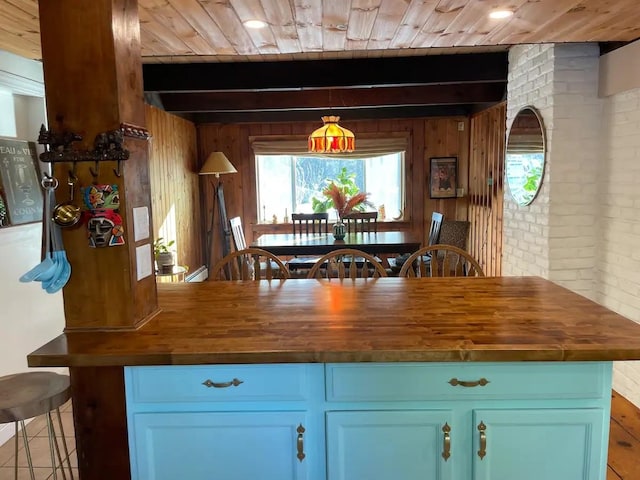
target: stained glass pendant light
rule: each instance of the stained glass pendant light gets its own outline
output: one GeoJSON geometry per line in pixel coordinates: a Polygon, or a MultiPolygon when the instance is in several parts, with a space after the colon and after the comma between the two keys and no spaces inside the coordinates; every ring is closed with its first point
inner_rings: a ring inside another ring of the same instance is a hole
{"type": "Polygon", "coordinates": [[[322,118],[324,125],[313,132],[308,139],[308,147],[309,152],[326,153],[332,153],[351,152],[355,150],[355,137],[352,131],[340,126],[338,123],[340,116],[323,116],[322,118]]]}

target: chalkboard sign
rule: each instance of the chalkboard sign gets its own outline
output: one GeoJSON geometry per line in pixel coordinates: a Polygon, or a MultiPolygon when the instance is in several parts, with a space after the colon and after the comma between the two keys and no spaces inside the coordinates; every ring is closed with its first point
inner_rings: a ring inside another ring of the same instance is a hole
{"type": "Polygon", "coordinates": [[[37,167],[38,162],[35,143],[14,139],[0,138],[0,226],[15,225],[41,221],[43,210],[43,196],[37,167]],[[3,202],[5,214],[3,219],[3,202]]]}

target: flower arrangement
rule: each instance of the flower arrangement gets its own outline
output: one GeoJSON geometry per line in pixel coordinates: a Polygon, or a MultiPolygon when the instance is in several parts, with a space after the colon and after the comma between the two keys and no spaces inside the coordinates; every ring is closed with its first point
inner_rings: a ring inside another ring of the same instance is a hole
{"type": "Polygon", "coordinates": [[[331,200],[334,207],[340,220],[342,220],[344,216],[356,210],[360,210],[364,205],[373,206],[373,205],[368,199],[368,193],[362,192],[358,192],[348,197],[348,193],[345,188],[341,188],[333,182],[330,182],[327,187],[323,190],[323,194],[331,200]]]}

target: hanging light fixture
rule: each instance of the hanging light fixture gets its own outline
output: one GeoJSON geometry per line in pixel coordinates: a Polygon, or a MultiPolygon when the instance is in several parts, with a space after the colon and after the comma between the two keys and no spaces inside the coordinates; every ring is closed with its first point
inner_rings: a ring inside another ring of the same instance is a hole
{"type": "Polygon", "coordinates": [[[324,125],[312,132],[308,139],[308,148],[309,152],[326,153],[332,153],[351,152],[355,150],[355,137],[352,131],[338,125],[339,116],[323,116],[322,118],[324,125]]]}

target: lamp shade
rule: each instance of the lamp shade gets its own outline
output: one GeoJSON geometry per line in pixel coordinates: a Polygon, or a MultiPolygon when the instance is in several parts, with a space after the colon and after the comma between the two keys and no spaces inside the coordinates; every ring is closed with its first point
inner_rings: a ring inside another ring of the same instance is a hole
{"type": "Polygon", "coordinates": [[[324,116],[322,118],[324,125],[316,130],[310,135],[308,140],[309,152],[331,153],[350,152],[355,151],[355,137],[352,131],[338,125],[339,116],[324,116]]]}
{"type": "Polygon", "coordinates": [[[215,174],[216,176],[227,173],[236,173],[237,171],[230,161],[228,159],[224,153],[220,152],[212,152],[208,157],[201,169],[199,173],[201,175],[210,175],[215,174]]]}

